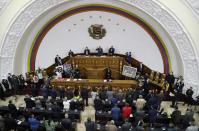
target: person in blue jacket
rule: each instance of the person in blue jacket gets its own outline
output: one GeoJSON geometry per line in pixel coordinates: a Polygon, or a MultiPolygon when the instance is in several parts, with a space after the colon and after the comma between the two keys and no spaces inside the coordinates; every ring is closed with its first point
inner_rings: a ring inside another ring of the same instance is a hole
{"type": "Polygon", "coordinates": [[[34,116],[33,114],[29,119],[28,117],[28,122],[32,131],[37,131],[37,130],[39,127],[40,123],[34,116]]]}
{"type": "Polygon", "coordinates": [[[120,117],[120,109],[119,106],[118,108],[116,104],[112,109],[111,111],[112,117],[112,118],[114,121],[118,121],[120,117]]]}

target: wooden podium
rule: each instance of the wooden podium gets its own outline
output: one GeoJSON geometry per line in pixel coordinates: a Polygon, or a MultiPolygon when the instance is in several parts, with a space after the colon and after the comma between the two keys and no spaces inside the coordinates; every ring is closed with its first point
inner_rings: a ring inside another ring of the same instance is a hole
{"type": "Polygon", "coordinates": [[[105,73],[105,68],[89,68],[85,67],[87,79],[104,79],[105,73]]]}
{"type": "Polygon", "coordinates": [[[125,61],[123,57],[115,56],[100,56],[102,57],[96,56],[83,56],[79,55],[81,56],[77,56],[70,58],[70,60],[66,62],[69,63],[73,65],[78,65],[78,67],[80,70],[81,78],[92,79],[104,79],[105,73],[104,69],[105,70],[108,67],[110,67],[112,72],[112,78],[115,79],[119,79],[120,77],[120,72],[122,71],[122,67],[124,62],[125,61]]]}

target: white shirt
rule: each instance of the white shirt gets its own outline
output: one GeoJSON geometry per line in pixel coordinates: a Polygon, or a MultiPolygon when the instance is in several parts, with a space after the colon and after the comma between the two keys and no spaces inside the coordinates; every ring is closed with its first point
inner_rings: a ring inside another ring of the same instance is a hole
{"type": "Polygon", "coordinates": [[[92,99],[95,100],[95,99],[98,94],[97,92],[93,92],[92,90],[91,95],[92,99]]]}
{"type": "Polygon", "coordinates": [[[65,107],[62,107],[66,110],[69,110],[70,106],[70,100],[66,100],[68,101],[63,101],[63,106],[65,107]]]}

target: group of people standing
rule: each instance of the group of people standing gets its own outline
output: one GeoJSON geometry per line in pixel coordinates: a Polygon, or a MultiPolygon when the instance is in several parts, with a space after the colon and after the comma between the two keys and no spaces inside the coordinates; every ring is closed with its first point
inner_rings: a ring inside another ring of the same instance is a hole
{"type": "Polygon", "coordinates": [[[15,95],[23,89],[26,85],[26,81],[23,75],[22,74],[17,76],[18,75],[16,75],[9,73],[7,79],[2,79],[2,81],[0,83],[0,97],[3,101],[5,99],[3,98],[7,95],[5,94],[10,94],[12,91],[14,94],[15,95]]]}

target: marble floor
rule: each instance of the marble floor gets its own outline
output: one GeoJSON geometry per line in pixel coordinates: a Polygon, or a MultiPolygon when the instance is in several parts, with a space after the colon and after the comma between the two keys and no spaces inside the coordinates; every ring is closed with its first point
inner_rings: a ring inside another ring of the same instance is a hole
{"type": "MultiPolygon", "coordinates": [[[[91,97],[89,100],[89,106],[87,107],[86,108],[84,112],[81,112],[81,117],[80,115],[81,121],[81,122],[77,124],[77,131],[85,131],[85,129],[84,122],[88,119],[86,118],[91,117],[92,120],[95,120],[95,109],[93,107],[93,103],[91,97]]],[[[26,96],[20,95],[22,96],[16,95],[18,96],[12,96],[5,99],[7,100],[3,101],[1,99],[0,104],[0,106],[4,105],[8,105],[9,100],[12,100],[14,104],[18,107],[25,107],[24,98],[26,96]]],[[[161,105],[162,108],[164,108],[164,112],[167,112],[169,116],[173,111],[174,109],[170,107],[171,103],[172,102],[164,101],[163,101],[161,105]]],[[[185,114],[187,107],[187,105],[183,105],[183,103],[179,103],[178,105],[180,111],[181,109],[182,114],[185,114]]],[[[195,121],[196,119],[196,123],[199,127],[199,113],[195,113],[194,115],[195,121]]],[[[192,108],[195,112],[199,111],[199,106],[195,107],[194,105],[192,108]]]]}

